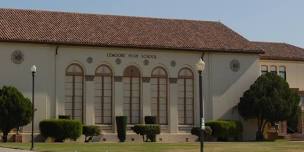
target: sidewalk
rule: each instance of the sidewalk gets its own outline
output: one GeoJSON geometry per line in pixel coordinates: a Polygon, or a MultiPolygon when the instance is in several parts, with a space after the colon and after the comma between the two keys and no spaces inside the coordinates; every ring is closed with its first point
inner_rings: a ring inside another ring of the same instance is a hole
{"type": "Polygon", "coordinates": [[[31,152],[33,151],[25,150],[13,149],[5,148],[0,147],[0,152],[31,152]]]}

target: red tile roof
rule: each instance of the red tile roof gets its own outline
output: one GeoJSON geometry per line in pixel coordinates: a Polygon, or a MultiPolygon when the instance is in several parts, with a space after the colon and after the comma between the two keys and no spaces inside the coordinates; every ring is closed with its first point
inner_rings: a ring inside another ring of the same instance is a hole
{"type": "Polygon", "coordinates": [[[258,47],[259,47],[264,50],[265,53],[260,55],[261,57],[261,59],[278,60],[283,60],[300,61],[304,61],[304,49],[296,46],[284,43],[265,42],[252,42],[258,47]]]}
{"type": "Polygon", "coordinates": [[[212,51],[217,52],[261,53],[261,49],[254,46],[249,41],[219,22],[201,21],[151,18],[102,15],[58,12],[30,10],[6,9],[0,9],[0,41],[17,42],[45,43],[50,44],[79,45],[97,46],[118,47],[145,48],[171,49],[182,50],[212,51]]]}

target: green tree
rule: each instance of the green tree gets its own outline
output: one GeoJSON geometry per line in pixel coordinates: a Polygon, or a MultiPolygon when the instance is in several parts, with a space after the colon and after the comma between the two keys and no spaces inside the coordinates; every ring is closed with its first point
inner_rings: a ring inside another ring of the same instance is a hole
{"type": "Polygon", "coordinates": [[[286,120],[290,117],[294,116],[298,107],[300,99],[296,92],[289,88],[288,83],[283,79],[275,74],[271,73],[266,74],[261,76],[250,86],[250,89],[245,92],[241,98],[238,106],[238,110],[241,116],[245,119],[251,119],[256,118],[258,122],[257,125],[258,128],[256,134],[256,140],[264,140],[263,132],[267,123],[273,123],[286,120]]]}
{"type": "Polygon", "coordinates": [[[32,116],[31,101],[27,98],[24,97],[21,92],[18,91],[15,87],[7,86],[3,86],[3,87],[0,91],[0,129],[2,130],[3,134],[3,142],[7,142],[7,136],[10,131],[14,128],[18,128],[27,124],[31,121],[32,116]]]}

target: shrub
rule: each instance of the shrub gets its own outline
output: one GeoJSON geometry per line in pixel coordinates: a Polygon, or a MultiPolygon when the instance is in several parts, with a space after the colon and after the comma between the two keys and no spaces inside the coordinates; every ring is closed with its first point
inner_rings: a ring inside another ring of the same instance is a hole
{"type": "Polygon", "coordinates": [[[55,142],[62,142],[66,139],[71,139],[76,140],[81,135],[82,131],[82,125],[79,121],[73,120],[69,120],[62,119],[58,120],[45,120],[40,122],[39,126],[41,135],[45,137],[45,138],[50,137],[55,139],[55,142]]]}
{"type": "Polygon", "coordinates": [[[0,90],[0,130],[2,130],[3,134],[2,138],[3,142],[7,142],[7,138],[8,134],[13,128],[17,128],[17,132],[19,128],[19,127],[23,126],[31,122],[32,114],[32,105],[31,101],[27,98],[23,96],[23,94],[14,87],[7,86],[3,86],[0,90]]]}
{"type": "Polygon", "coordinates": [[[144,120],[145,118],[145,124],[157,124],[156,121],[156,116],[145,116],[144,120]]]}
{"type": "Polygon", "coordinates": [[[136,134],[137,134],[141,135],[143,139],[144,142],[145,140],[145,136],[144,138],[145,134],[145,125],[136,125],[131,128],[136,134]]]}
{"type": "MultiPolygon", "coordinates": [[[[198,138],[198,142],[200,140],[201,128],[199,127],[193,127],[191,130],[191,134],[194,135],[196,135],[198,138]]],[[[204,130],[204,137],[205,139],[211,136],[212,135],[212,131],[211,127],[207,126],[206,126],[204,130]]]]}
{"type": "Polygon", "coordinates": [[[222,141],[226,141],[231,138],[235,139],[236,140],[240,139],[242,134],[243,129],[242,124],[241,122],[232,120],[220,120],[216,121],[211,121],[206,123],[206,126],[210,126],[212,130],[212,136],[216,137],[218,140],[222,141]]]}
{"type": "Polygon", "coordinates": [[[59,115],[58,118],[61,119],[71,119],[70,115],[59,115]]]}
{"type": "Polygon", "coordinates": [[[92,141],[93,136],[97,136],[100,135],[100,128],[97,126],[83,126],[83,133],[85,136],[85,142],[89,142],[92,141]]]}
{"type": "Polygon", "coordinates": [[[127,116],[116,116],[116,117],[117,133],[119,134],[117,134],[120,141],[120,142],[124,142],[126,138],[127,121],[127,116]]]}
{"type": "Polygon", "coordinates": [[[143,137],[143,141],[149,142],[147,141],[156,142],[156,135],[159,134],[160,134],[160,126],[155,124],[151,124],[145,125],[141,124],[139,125],[135,125],[132,129],[135,133],[141,135],[143,137]],[[145,141],[145,137],[146,135],[146,139],[145,141]]]}

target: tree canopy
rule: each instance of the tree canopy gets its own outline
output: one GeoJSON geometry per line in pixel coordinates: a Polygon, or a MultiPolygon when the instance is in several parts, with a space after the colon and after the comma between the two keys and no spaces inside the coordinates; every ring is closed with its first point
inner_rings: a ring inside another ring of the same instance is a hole
{"type": "Polygon", "coordinates": [[[7,86],[3,86],[3,87],[0,91],[0,129],[2,130],[3,134],[3,141],[6,142],[8,133],[14,128],[18,128],[27,124],[31,121],[32,115],[32,108],[31,101],[27,98],[24,97],[21,92],[18,91],[15,87],[7,86]]]}
{"type": "Polygon", "coordinates": [[[263,133],[264,129],[267,123],[273,123],[286,120],[294,115],[297,111],[300,99],[296,92],[294,90],[290,89],[288,83],[283,79],[277,75],[272,73],[267,73],[259,77],[250,87],[250,89],[245,92],[241,98],[238,106],[238,110],[241,116],[246,119],[251,119],[255,118],[258,120],[257,140],[264,140],[263,133]]]}

